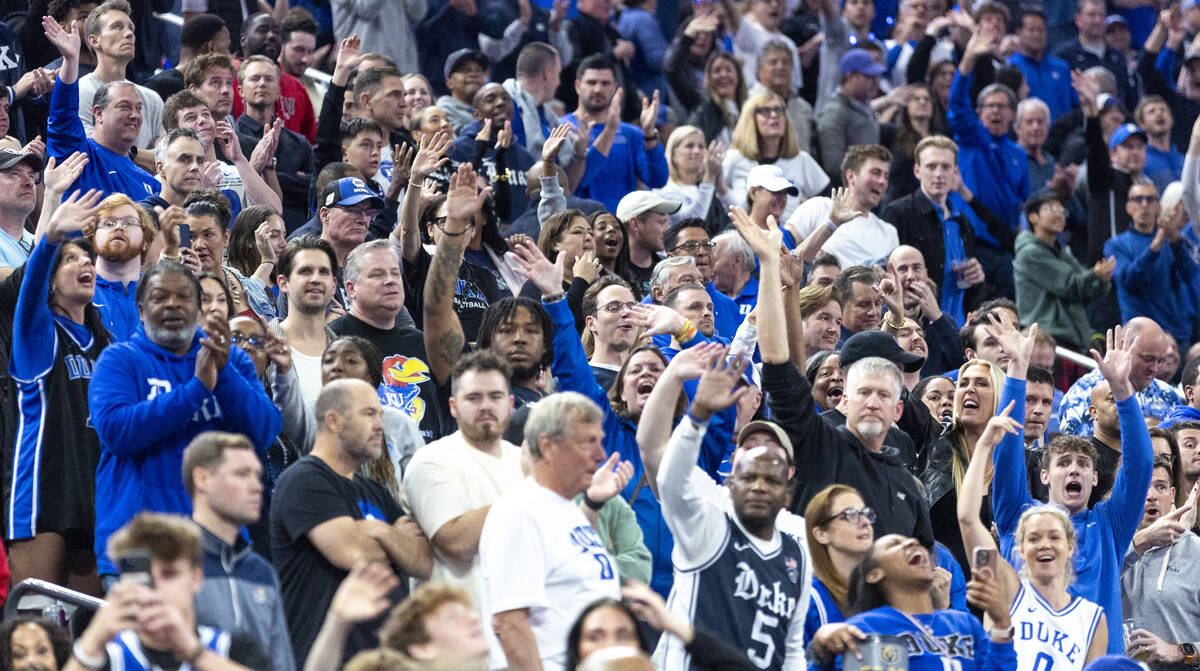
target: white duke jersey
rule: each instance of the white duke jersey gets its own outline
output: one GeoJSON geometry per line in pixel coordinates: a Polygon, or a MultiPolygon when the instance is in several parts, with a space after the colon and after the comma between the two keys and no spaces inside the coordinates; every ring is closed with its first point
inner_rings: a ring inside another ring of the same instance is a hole
{"type": "Polygon", "coordinates": [[[1015,628],[1014,648],[1017,655],[1017,671],[1081,671],[1085,664],[1087,654],[1103,613],[1103,607],[1077,596],[1062,611],[1055,611],[1027,580],[1021,579],[1021,586],[1010,610],[1012,621],[1015,628]]]}

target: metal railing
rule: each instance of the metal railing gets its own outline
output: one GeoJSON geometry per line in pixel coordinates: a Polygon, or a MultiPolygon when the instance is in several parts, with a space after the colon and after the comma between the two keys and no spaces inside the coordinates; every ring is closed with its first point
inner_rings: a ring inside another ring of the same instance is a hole
{"type": "Polygon", "coordinates": [[[66,588],[59,585],[38,579],[29,578],[22,581],[12,587],[4,606],[4,618],[13,617],[20,609],[20,603],[23,598],[29,596],[41,596],[71,607],[94,612],[104,605],[104,600],[66,588]]]}

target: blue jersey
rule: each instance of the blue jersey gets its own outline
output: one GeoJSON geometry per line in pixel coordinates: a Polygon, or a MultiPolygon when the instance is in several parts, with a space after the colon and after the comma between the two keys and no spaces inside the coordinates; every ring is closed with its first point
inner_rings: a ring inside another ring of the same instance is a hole
{"type": "MultiPolygon", "coordinates": [[[[966,611],[944,610],[923,614],[906,615],[888,605],[852,616],[846,621],[868,634],[875,633],[900,637],[909,653],[908,671],[1016,671],[1016,657],[1012,643],[993,644],[979,621],[966,611]]],[[[841,668],[840,657],[836,667],[841,668]]]]}
{"type": "MultiPolygon", "coordinates": [[[[760,669],[782,669],[787,649],[787,640],[793,619],[804,616],[806,612],[799,602],[804,586],[802,582],[805,556],[798,542],[788,534],[780,533],[780,545],[771,555],[764,555],[727,513],[726,536],[724,542],[713,558],[696,569],[685,571],[677,568],[675,585],[671,595],[671,610],[677,613],[688,612],[690,621],[696,626],[715,632],[735,647],[744,651],[749,659],[760,669]]],[[[681,645],[672,645],[669,640],[664,658],[663,669],[704,668],[688,658],[681,645]]]]}
{"type": "Polygon", "coordinates": [[[819,628],[827,624],[834,624],[844,622],[846,618],[826,586],[814,575],[805,625],[804,643],[806,648],[819,628]]]}
{"type": "MultiPolygon", "coordinates": [[[[159,667],[151,663],[142,647],[137,635],[131,630],[126,630],[117,635],[106,647],[108,655],[108,668],[112,671],[160,671],[159,667]]],[[[228,658],[231,638],[229,633],[202,625],[198,627],[199,639],[206,649],[223,658],[228,658]]],[[[179,665],[179,671],[191,671],[192,667],[186,663],[179,665]]]]}

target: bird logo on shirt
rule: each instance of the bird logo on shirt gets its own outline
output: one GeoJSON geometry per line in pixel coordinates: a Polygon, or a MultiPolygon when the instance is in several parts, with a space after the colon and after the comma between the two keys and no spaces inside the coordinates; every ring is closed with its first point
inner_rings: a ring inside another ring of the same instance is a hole
{"type": "Polygon", "coordinates": [[[383,382],[379,391],[382,400],[385,404],[405,412],[415,421],[419,423],[425,414],[425,402],[419,397],[420,393],[419,385],[431,379],[428,365],[420,359],[398,355],[392,355],[383,360],[383,382]]]}

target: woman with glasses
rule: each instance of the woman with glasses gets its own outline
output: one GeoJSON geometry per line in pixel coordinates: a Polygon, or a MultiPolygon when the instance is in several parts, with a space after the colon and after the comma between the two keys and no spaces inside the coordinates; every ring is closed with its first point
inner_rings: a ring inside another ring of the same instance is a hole
{"type": "Polygon", "coordinates": [[[723,172],[731,203],[744,204],[745,209],[751,209],[747,199],[747,178],[751,169],[758,165],[768,164],[778,166],[798,191],[796,195],[788,194],[786,207],[778,221],[785,221],[800,203],[824,190],[831,180],[811,156],[800,148],[797,136],[786,113],[786,106],[783,99],[771,92],[762,92],[746,101],[733,133],[732,146],[726,153],[723,166],[723,172]]]}
{"type": "Polygon", "coordinates": [[[866,554],[874,541],[873,524],[876,518],[874,511],[867,507],[857,490],[847,485],[833,484],[817,493],[809,502],[805,510],[807,544],[813,564],[814,572],[805,628],[805,641],[806,645],[821,626],[844,621],[849,608],[847,597],[849,577],[853,569],[866,554]]]}
{"type": "Polygon", "coordinates": [[[67,238],[99,217],[105,221],[134,215],[124,196],[101,201],[101,192],[93,189],[86,194],[76,193],[53,209],[61,195],[47,192],[43,207],[52,212],[43,235],[25,264],[12,324],[11,357],[8,370],[16,384],[19,422],[11,455],[5,461],[10,470],[5,533],[9,568],[14,584],[27,578],[37,578],[96,595],[101,593],[92,546],[95,527],[95,479],[100,457],[99,439],[90,421],[88,390],[93,366],[110,339],[99,311],[92,303],[96,283],[95,252],[86,238],[67,238]]]}
{"type": "Polygon", "coordinates": [[[666,200],[677,200],[683,204],[679,210],[669,215],[669,223],[674,224],[685,219],[697,218],[704,220],[709,234],[713,235],[728,227],[729,221],[726,213],[729,206],[737,203],[727,199],[728,191],[723,179],[722,166],[727,146],[717,140],[706,145],[702,131],[698,127],[685,125],[677,128],[669,136],[666,146],[669,175],[667,185],[652,190],[666,200]]]}
{"type": "Polygon", "coordinates": [[[229,291],[234,313],[248,316],[257,314],[267,319],[275,318],[275,308],[267,293],[266,285],[256,277],[243,275],[240,271],[225,264],[225,253],[229,238],[227,230],[231,214],[229,201],[217,191],[199,190],[190,194],[184,204],[185,216],[184,224],[190,229],[191,246],[180,250],[184,264],[195,273],[204,272],[211,273],[218,277],[229,291]]]}
{"type": "Polygon", "coordinates": [[[1111,279],[1115,265],[1113,259],[1100,259],[1090,268],[1085,267],[1074,257],[1069,246],[1061,244],[1058,239],[1066,225],[1066,211],[1060,199],[1049,191],[1036,195],[1025,203],[1024,210],[1030,229],[1018,233],[1015,244],[1014,274],[1018,309],[1024,322],[1038,324],[1041,331],[1050,334],[1060,343],[1083,353],[1090,347],[1092,330],[1088,320],[1086,307],[1090,303],[1107,295],[1112,287],[1111,279]]]}
{"type": "Polygon", "coordinates": [[[1013,406],[1011,402],[1001,414],[990,419],[975,448],[975,458],[964,475],[958,503],[958,520],[964,542],[971,548],[973,564],[986,557],[998,576],[1005,599],[1012,601],[1012,623],[1019,633],[1014,643],[1019,671],[1082,671],[1085,665],[1106,652],[1108,637],[1106,614],[1100,606],[1081,597],[1072,596],[1067,590],[1073,581],[1076,546],[1075,527],[1064,509],[1055,505],[1038,505],[1025,510],[1017,525],[1014,542],[1022,564],[1018,572],[998,551],[989,523],[985,523],[978,513],[986,490],[985,473],[991,466],[993,449],[1002,440],[1023,441],[1021,425],[1008,416],[1013,406]]]}

